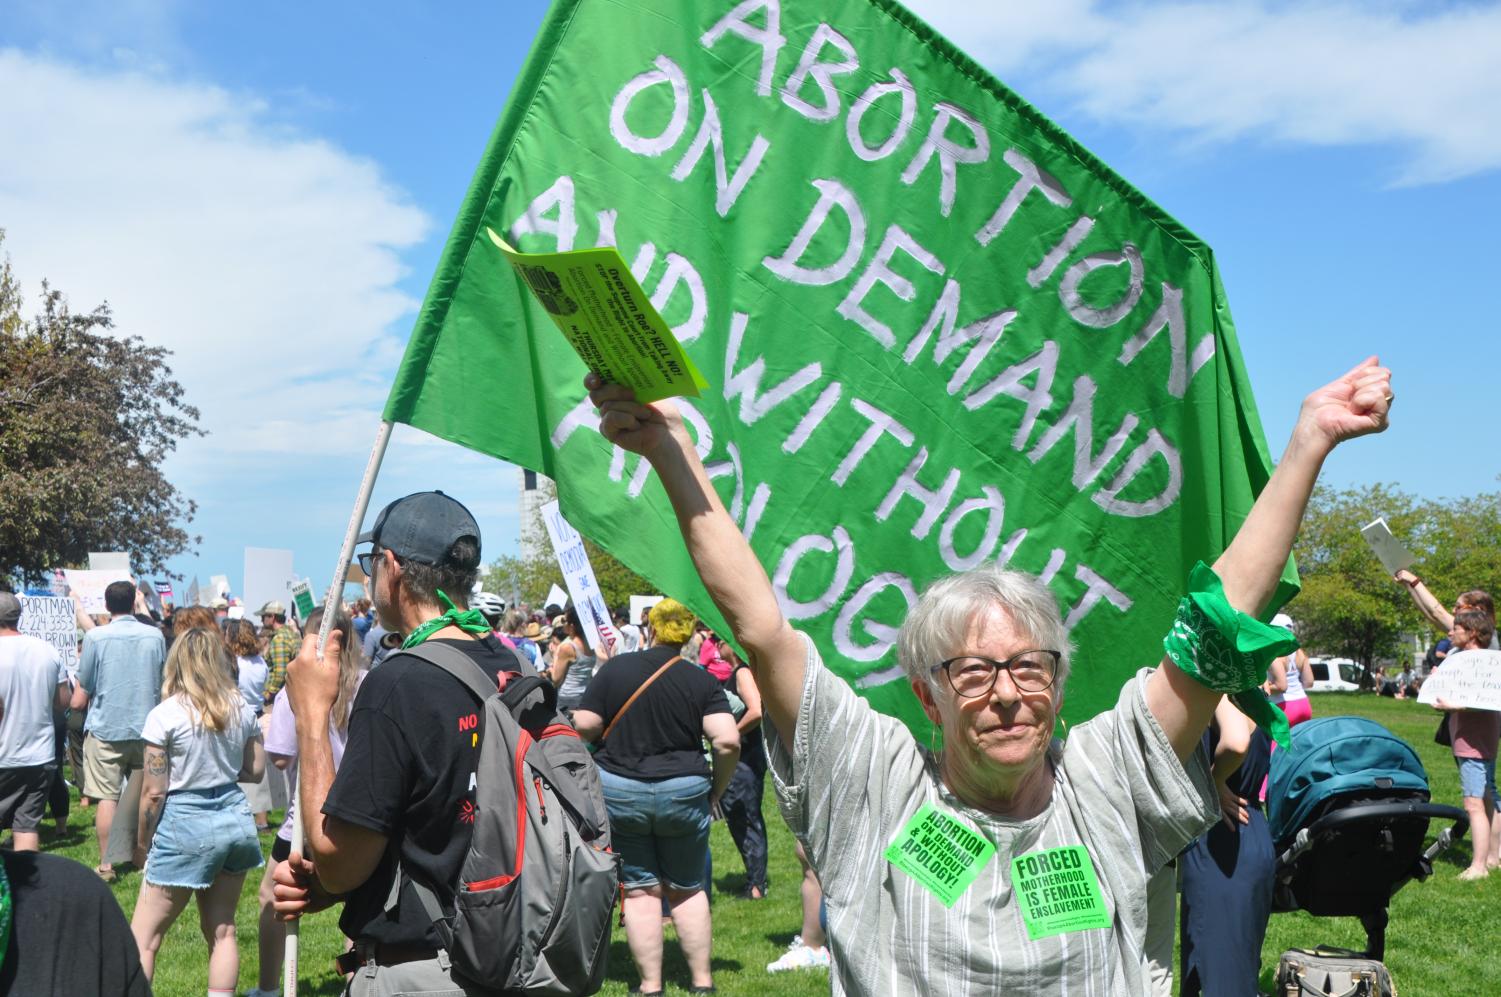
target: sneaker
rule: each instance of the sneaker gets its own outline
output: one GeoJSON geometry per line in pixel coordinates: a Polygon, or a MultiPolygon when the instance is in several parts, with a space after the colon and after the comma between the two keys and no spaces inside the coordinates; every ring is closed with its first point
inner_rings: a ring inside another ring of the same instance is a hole
{"type": "Polygon", "coordinates": [[[826,947],[813,948],[803,944],[800,936],[796,936],[783,955],[767,966],[767,973],[774,973],[795,970],[823,968],[827,969],[830,964],[830,956],[826,947]]]}

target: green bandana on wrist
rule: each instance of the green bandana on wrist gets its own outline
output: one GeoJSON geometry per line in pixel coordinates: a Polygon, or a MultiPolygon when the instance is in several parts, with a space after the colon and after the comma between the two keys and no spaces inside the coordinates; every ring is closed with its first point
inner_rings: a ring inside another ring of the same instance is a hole
{"type": "Polygon", "coordinates": [[[447,607],[442,615],[426,622],[415,629],[406,638],[402,644],[402,649],[408,649],[422,643],[434,633],[451,625],[477,636],[489,635],[492,630],[483,614],[478,609],[460,610],[452,600],[440,589],[436,593],[441,604],[447,607]]]}
{"type": "Polygon", "coordinates": [[[1271,626],[1233,608],[1225,596],[1222,582],[1212,569],[1198,561],[1189,576],[1189,592],[1180,602],[1174,624],[1162,642],[1169,658],[1184,672],[1211,689],[1228,694],[1237,708],[1273,737],[1281,748],[1290,748],[1290,729],[1285,715],[1273,705],[1261,689],[1268,665],[1276,658],[1292,653],[1299,646],[1296,637],[1286,629],[1271,626]]]}

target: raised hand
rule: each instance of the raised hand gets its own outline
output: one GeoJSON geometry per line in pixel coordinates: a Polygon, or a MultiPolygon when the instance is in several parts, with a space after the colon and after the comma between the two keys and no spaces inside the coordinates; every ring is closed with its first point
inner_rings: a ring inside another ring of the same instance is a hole
{"type": "Polygon", "coordinates": [[[677,441],[691,446],[682,418],[675,405],[668,400],[644,405],[636,401],[633,390],[625,386],[606,382],[597,373],[589,372],[584,381],[591,401],[601,414],[600,432],[612,444],[650,459],[677,441]]]}
{"type": "Polygon", "coordinates": [[[1341,377],[1308,395],[1301,409],[1298,425],[1300,431],[1315,434],[1330,447],[1347,440],[1386,429],[1390,407],[1393,401],[1390,370],[1379,365],[1378,357],[1373,355],[1341,377]]]}

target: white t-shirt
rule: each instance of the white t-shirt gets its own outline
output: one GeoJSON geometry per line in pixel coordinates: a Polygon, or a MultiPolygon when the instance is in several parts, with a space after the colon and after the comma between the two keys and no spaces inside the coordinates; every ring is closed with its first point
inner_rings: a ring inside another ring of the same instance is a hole
{"type": "MultiPolygon", "coordinates": [[[[285,772],[290,785],[297,785],[297,757],[296,720],[290,705],[287,691],[284,686],[275,696],[266,735],[265,748],[268,753],[285,756],[293,760],[285,772]]],[[[347,725],[341,730],[330,717],[329,734],[333,765],[336,772],[340,766],[347,740],[347,725]]],[[[277,837],[287,841],[292,841],[292,829],[296,820],[295,797],[288,801],[283,822],[277,837]]],[[[368,671],[362,671],[356,684],[357,691],[368,671]]],[[[355,698],[351,697],[350,706],[355,698]]]]}
{"type": "Polygon", "coordinates": [[[21,768],[52,763],[55,757],[54,730],[53,723],[57,686],[66,680],[59,654],[49,643],[28,634],[0,638],[0,698],[4,711],[0,724],[0,768],[21,768]]]}
{"type": "Polygon", "coordinates": [[[147,716],[142,736],[147,743],[165,748],[169,761],[169,791],[211,789],[235,783],[242,766],[246,744],[261,737],[253,708],[237,695],[234,701],[236,709],[224,731],[209,731],[198,722],[198,712],[181,694],[162,700],[147,716]]]}
{"type": "Polygon", "coordinates": [[[264,688],[269,675],[269,668],[262,656],[258,654],[248,657],[238,657],[238,685],[242,696],[253,710],[260,710],[263,704],[264,688]]]}

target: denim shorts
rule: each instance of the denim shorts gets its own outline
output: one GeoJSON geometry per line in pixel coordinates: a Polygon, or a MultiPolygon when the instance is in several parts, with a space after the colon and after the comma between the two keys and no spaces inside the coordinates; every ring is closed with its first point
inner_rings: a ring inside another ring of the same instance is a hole
{"type": "Polygon", "coordinates": [[[260,846],[248,802],[238,786],[231,784],[211,789],[169,792],[148,856],[144,875],[147,882],[160,886],[206,889],[220,873],[242,874],[263,864],[260,846]]]}
{"type": "Polygon", "coordinates": [[[1495,759],[1456,758],[1459,770],[1462,796],[1472,798],[1483,799],[1488,797],[1494,801],[1496,797],[1495,770],[1495,759]]]}
{"type": "Polygon", "coordinates": [[[709,808],[710,779],[705,776],[684,776],[652,781],[632,779],[599,769],[610,820],[613,848],[622,858],[622,884],[627,888],[642,888],[662,884],[673,890],[690,891],[703,887],[711,820],[709,808]]]}

